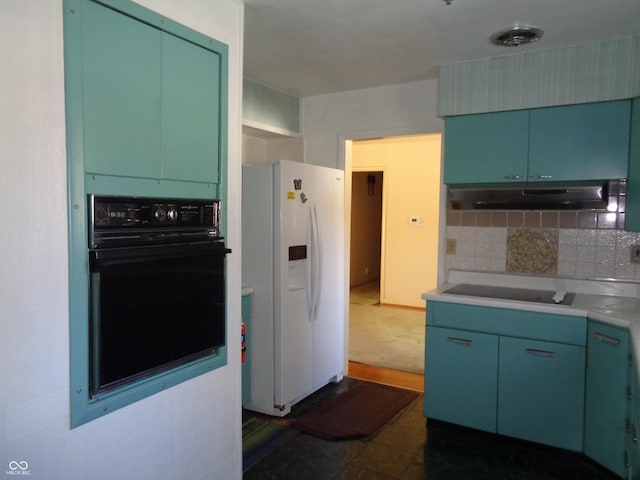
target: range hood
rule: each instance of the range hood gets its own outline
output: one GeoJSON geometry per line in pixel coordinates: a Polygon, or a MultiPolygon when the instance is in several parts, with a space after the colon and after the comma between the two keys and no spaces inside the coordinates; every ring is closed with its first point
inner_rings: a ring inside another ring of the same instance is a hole
{"type": "Polygon", "coordinates": [[[459,186],[449,186],[449,198],[452,209],[532,210],[608,210],[610,197],[618,192],[620,181],[616,180],[608,181],[556,183],[459,186]]]}

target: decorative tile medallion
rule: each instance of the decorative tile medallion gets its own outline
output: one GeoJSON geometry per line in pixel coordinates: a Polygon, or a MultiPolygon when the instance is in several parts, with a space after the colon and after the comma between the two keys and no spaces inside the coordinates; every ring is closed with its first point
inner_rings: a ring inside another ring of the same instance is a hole
{"type": "Polygon", "coordinates": [[[559,237],[557,229],[549,229],[509,228],[507,234],[507,254],[506,271],[516,273],[547,274],[557,274],[558,266],[558,239],[559,237]]]}

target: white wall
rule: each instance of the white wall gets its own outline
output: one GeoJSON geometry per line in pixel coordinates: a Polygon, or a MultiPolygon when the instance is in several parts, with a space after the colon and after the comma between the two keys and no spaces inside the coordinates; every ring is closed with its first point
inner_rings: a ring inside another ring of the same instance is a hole
{"type": "Polygon", "coordinates": [[[337,168],[344,168],[344,140],[408,134],[442,132],[444,123],[442,119],[437,117],[437,79],[417,82],[302,98],[302,133],[304,140],[305,162],[337,168]]]}
{"type": "MultiPolygon", "coordinates": [[[[228,365],[126,407],[70,431],[69,424],[69,381],[66,177],[62,0],[0,0],[0,87],[0,273],[0,474],[9,470],[10,461],[27,461],[32,479],[130,479],[241,479],[241,430],[239,346],[230,341],[228,365]]],[[[240,327],[240,149],[243,5],[235,0],[181,0],[139,0],[141,4],[229,45],[229,155],[228,244],[235,252],[228,257],[230,338],[240,327]]]]}

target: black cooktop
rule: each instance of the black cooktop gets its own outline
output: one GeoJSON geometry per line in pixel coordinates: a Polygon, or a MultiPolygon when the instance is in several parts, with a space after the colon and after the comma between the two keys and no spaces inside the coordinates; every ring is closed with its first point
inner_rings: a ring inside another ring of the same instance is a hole
{"type": "Polygon", "coordinates": [[[575,297],[575,293],[566,293],[562,302],[556,303],[553,298],[557,291],[538,290],[517,288],[494,286],[471,284],[460,284],[441,293],[463,295],[487,298],[491,298],[548,304],[570,305],[575,297]]]}

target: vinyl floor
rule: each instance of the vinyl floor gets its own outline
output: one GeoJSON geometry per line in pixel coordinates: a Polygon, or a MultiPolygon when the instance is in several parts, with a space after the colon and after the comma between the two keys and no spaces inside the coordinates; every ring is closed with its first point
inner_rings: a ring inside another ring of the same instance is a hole
{"type": "MultiPolygon", "coordinates": [[[[244,472],[244,479],[303,480],[364,479],[368,480],[413,479],[446,480],[467,479],[482,480],[486,479],[541,480],[612,480],[616,477],[585,457],[576,453],[459,427],[440,422],[426,420],[423,415],[423,396],[421,395],[390,421],[376,434],[369,438],[345,441],[325,441],[300,433],[289,436],[244,472]]],[[[346,378],[338,384],[331,384],[296,405],[289,416],[297,418],[347,390],[361,380],[346,378]]]]}

